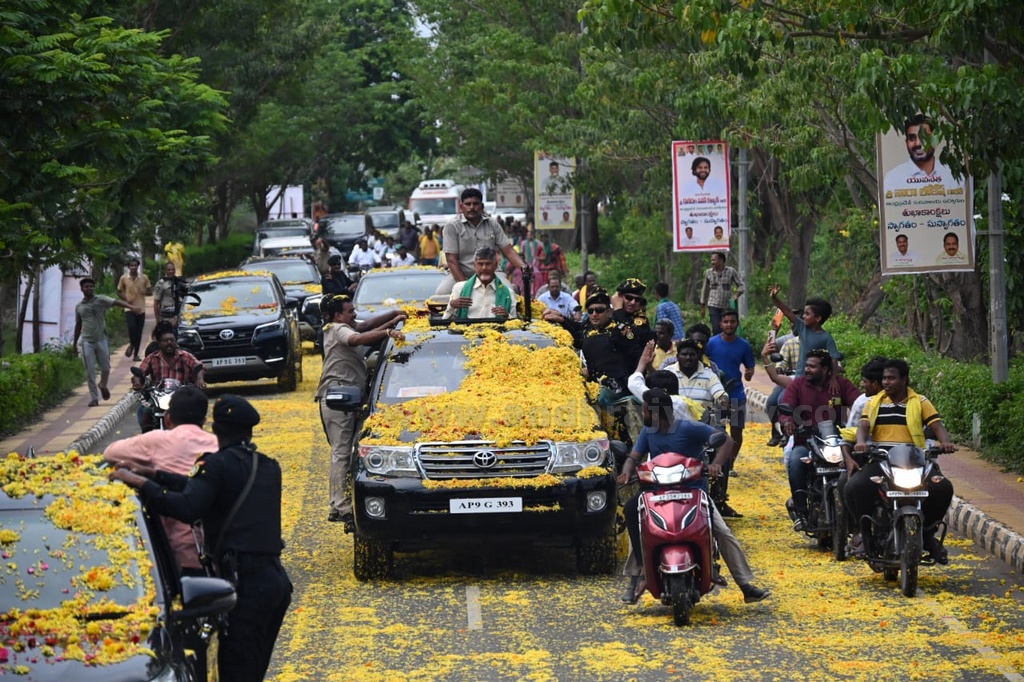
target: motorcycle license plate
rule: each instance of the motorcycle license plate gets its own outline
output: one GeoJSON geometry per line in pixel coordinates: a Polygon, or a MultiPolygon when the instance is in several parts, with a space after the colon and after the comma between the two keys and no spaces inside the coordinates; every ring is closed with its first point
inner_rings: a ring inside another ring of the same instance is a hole
{"type": "Polygon", "coordinates": [[[451,514],[507,513],[512,512],[523,512],[522,497],[496,497],[494,498],[465,498],[453,499],[449,500],[451,514]]]}
{"type": "Polygon", "coordinates": [[[824,475],[842,473],[844,469],[837,467],[816,467],[816,475],[824,475]]]}
{"type": "Polygon", "coordinates": [[[672,492],[652,496],[651,500],[654,502],[677,500],[688,500],[693,498],[693,492],[672,492]]]}
{"type": "Polygon", "coordinates": [[[885,492],[888,498],[922,498],[930,496],[927,490],[915,491],[896,491],[890,490],[885,492]]]}
{"type": "Polygon", "coordinates": [[[204,362],[204,364],[208,364],[213,367],[236,366],[246,364],[246,357],[237,357],[215,358],[204,362]]]}

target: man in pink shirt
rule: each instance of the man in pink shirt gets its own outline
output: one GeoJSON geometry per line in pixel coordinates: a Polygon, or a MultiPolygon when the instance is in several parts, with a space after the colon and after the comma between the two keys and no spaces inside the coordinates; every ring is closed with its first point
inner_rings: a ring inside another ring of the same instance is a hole
{"type": "MultiPolygon", "coordinates": [[[[216,452],[219,448],[216,435],[202,429],[208,410],[208,400],[205,394],[195,386],[185,385],[173,393],[167,414],[168,430],[156,430],[111,443],[104,452],[104,459],[117,465],[126,466],[136,472],[158,469],[188,476],[198,456],[205,452],[216,452]]],[[[171,547],[178,559],[181,575],[206,576],[199,559],[196,544],[190,525],[165,517],[163,522],[171,547]]]]}

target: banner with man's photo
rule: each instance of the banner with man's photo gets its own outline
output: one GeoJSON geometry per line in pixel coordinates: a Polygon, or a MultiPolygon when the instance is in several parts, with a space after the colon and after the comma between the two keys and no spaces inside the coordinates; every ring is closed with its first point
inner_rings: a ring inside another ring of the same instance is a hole
{"type": "Polygon", "coordinates": [[[972,271],[975,266],[974,232],[972,218],[972,191],[970,177],[956,178],[948,167],[940,161],[941,145],[935,148],[930,141],[933,130],[930,121],[919,115],[906,121],[902,131],[893,130],[878,135],[877,146],[879,189],[881,271],[883,275],[910,274],[943,271],[972,271]]]}
{"type": "Polygon", "coordinates": [[[726,251],[730,249],[731,227],[731,193],[728,143],[718,140],[705,141],[672,141],[674,241],[674,251],[682,252],[726,251]]]}
{"type": "Polygon", "coordinates": [[[575,158],[560,157],[538,150],[535,155],[534,182],[535,209],[534,224],[536,229],[575,229],[576,213],[575,191],[571,180],[575,169],[575,158]]]}

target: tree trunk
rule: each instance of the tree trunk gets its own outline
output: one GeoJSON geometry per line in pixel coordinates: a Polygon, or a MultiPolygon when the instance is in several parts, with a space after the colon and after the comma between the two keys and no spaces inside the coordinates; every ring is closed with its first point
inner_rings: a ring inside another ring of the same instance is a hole
{"type": "Polygon", "coordinates": [[[42,273],[41,269],[37,269],[34,279],[33,289],[33,318],[32,341],[33,347],[32,352],[37,353],[42,349],[41,330],[41,285],[42,273]]]}
{"type": "Polygon", "coordinates": [[[880,269],[875,271],[854,307],[852,312],[853,316],[858,317],[861,327],[865,326],[870,319],[885,300],[885,293],[881,286],[882,282],[882,278],[880,269]]]}
{"type": "Polygon", "coordinates": [[[951,340],[949,346],[949,355],[957,360],[968,361],[987,359],[989,348],[989,327],[988,312],[984,304],[981,279],[977,272],[967,273],[937,273],[929,275],[930,279],[946,293],[952,304],[951,340]]]}
{"type": "MultiPolygon", "coordinates": [[[[18,315],[16,328],[15,351],[18,355],[24,353],[23,340],[23,336],[24,326],[27,314],[30,296],[34,287],[35,277],[35,273],[26,273],[27,280],[24,288],[25,294],[18,315]]],[[[20,277],[17,285],[20,285],[20,277]]]]}

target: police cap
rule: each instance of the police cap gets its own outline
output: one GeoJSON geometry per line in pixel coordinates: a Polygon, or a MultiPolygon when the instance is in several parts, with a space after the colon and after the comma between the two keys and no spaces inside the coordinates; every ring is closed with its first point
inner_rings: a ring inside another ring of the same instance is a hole
{"type": "Polygon", "coordinates": [[[224,394],[215,401],[212,414],[215,425],[248,428],[252,428],[260,422],[260,416],[256,409],[246,400],[239,396],[231,394],[224,394]]]}
{"type": "Polygon", "coordinates": [[[595,286],[593,289],[589,290],[585,303],[587,307],[595,304],[602,305],[610,305],[611,301],[609,295],[605,289],[595,286]]]}
{"type": "Polygon", "coordinates": [[[617,288],[618,293],[642,296],[646,290],[646,286],[644,282],[637,278],[628,278],[621,283],[617,288]]]}

